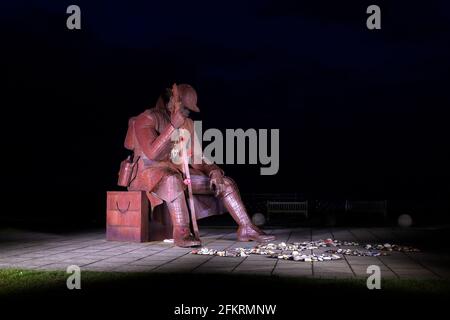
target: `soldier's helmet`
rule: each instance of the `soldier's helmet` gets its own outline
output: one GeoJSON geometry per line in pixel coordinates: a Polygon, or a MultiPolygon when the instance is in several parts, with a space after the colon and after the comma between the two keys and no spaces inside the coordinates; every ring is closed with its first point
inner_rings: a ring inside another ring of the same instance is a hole
{"type": "Polygon", "coordinates": [[[181,85],[177,85],[180,96],[183,106],[184,106],[190,110],[196,112],[200,112],[200,111],[197,105],[197,94],[194,88],[188,84],[179,84],[181,85]]]}

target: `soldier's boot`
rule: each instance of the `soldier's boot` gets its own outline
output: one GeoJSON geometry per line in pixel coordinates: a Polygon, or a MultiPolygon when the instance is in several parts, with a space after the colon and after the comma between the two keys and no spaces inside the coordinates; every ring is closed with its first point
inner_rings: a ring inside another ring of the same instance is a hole
{"type": "Polygon", "coordinates": [[[173,226],[173,236],[175,245],[182,247],[192,247],[201,245],[201,241],[195,238],[190,229],[188,207],[187,209],[186,200],[184,194],[181,194],[178,198],[167,204],[173,226]]]}
{"type": "Polygon", "coordinates": [[[200,239],[196,239],[192,234],[190,228],[190,223],[189,214],[183,189],[183,184],[180,176],[176,175],[171,175],[166,177],[161,182],[155,193],[166,202],[173,226],[173,236],[175,245],[182,247],[187,247],[200,246],[201,244],[200,239]]]}
{"type": "Polygon", "coordinates": [[[223,192],[221,196],[225,207],[236,222],[239,226],[237,233],[238,241],[251,241],[264,242],[271,241],[275,240],[275,237],[271,235],[268,235],[254,225],[251,221],[248,215],[244,205],[240,197],[238,189],[233,180],[227,177],[224,177],[225,187],[223,192]]]}

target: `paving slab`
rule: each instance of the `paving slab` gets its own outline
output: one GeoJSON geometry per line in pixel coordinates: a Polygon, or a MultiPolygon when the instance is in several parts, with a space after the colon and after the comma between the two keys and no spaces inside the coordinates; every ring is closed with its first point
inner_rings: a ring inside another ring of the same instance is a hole
{"type": "MultiPolygon", "coordinates": [[[[367,267],[371,265],[379,266],[383,277],[406,279],[450,279],[450,254],[423,251],[418,253],[390,252],[389,256],[367,257],[344,256],[342,260],[310,263],[280,260],[258,255],[251,255],[247,257],[223,257],[191,255],[189,249],[176,247],[172,244],[159,241],[146,243],[139,243],[108,241],[104,240],[104,229],[96,232],[85,232],[57,235],[19,231],[15,232],[0,233],[0,238],[9,240],[0,245],[0,268],[20,268],[34,270],[65,270],[70,265],[79,265],[83,270],[132,272],[179,273],[229,273],[255,275],[270,275],[278,277],[352,278],[367,278],[367,267]]],[[[329,238],[345,241],[356,241],[361,244],[370,243],[395,243],[403,245],[402,240],[417,234],[424,238],[431,231],[410,229],[382,228],[277,228],[267,232],[277,237],[276,242],[299,242],[329,238]]],[[[237,242],[235,228],[203,228],[203,245],[219,250],[232,250],[240,247],[251,248],[257,243],[237,242]]],[[[324,252],[325,248],[311,250],[311,253],[320,254],[324,252]]]]}

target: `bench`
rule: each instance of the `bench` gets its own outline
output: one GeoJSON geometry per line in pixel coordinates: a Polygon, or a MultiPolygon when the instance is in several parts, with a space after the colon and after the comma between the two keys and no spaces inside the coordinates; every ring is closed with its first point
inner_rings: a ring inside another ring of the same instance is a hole
{"type": "Polygon", "coordinates": [[[387,200],[371,201],[356,201],[346,200],[345,207],[345,213],[364,214],[377,214],[382,215],[385,219],[387,216],[387,200]]]}
{"type": "Polygon", "coordinates": [[[279,214],[290,213],[302,215],[306,218],[308,218],[308,201],[267,201],[267,221],[269,221],[272,214],[279,214]]]}

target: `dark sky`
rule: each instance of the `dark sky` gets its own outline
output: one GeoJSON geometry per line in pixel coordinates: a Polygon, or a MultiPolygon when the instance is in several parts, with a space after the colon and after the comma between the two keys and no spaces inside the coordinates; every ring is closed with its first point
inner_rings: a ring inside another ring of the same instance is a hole
{"type": "Polygon", "coordinates": [[[450,64],[450,4],[446,1],[188,1],[49,1],[3,1],[0,5],[2,53],[1,68],[5,81],[2,92],[3,176],[9,195],[33,194],[24,196],[34,203],[55,193],[58,197],[82,204],[89,197],[103,203],[104,191],[114,189],[119,162],[128,154],[122,146],[128,118],[152,106],[163,89],[175,81],[189,83],[197,89],[201,114],[195,117],[204,121],[204,127],[229,128],[280,128],[280,170],[277,176],[260,177],[258,166],[226,166],[225,171],[236,179],[244,192],[301,192],[312,197],[347,197],[386,198],[428,196],[449,197],[448,121],[450,64]],[[369,31],[366,27],[366,7],[371,4],[379,4],[382,14],[382,30],[369,31]],[[66,7],[74,3],[81,7],[82,30],[72,31],[66,29],[66,7]]]}

